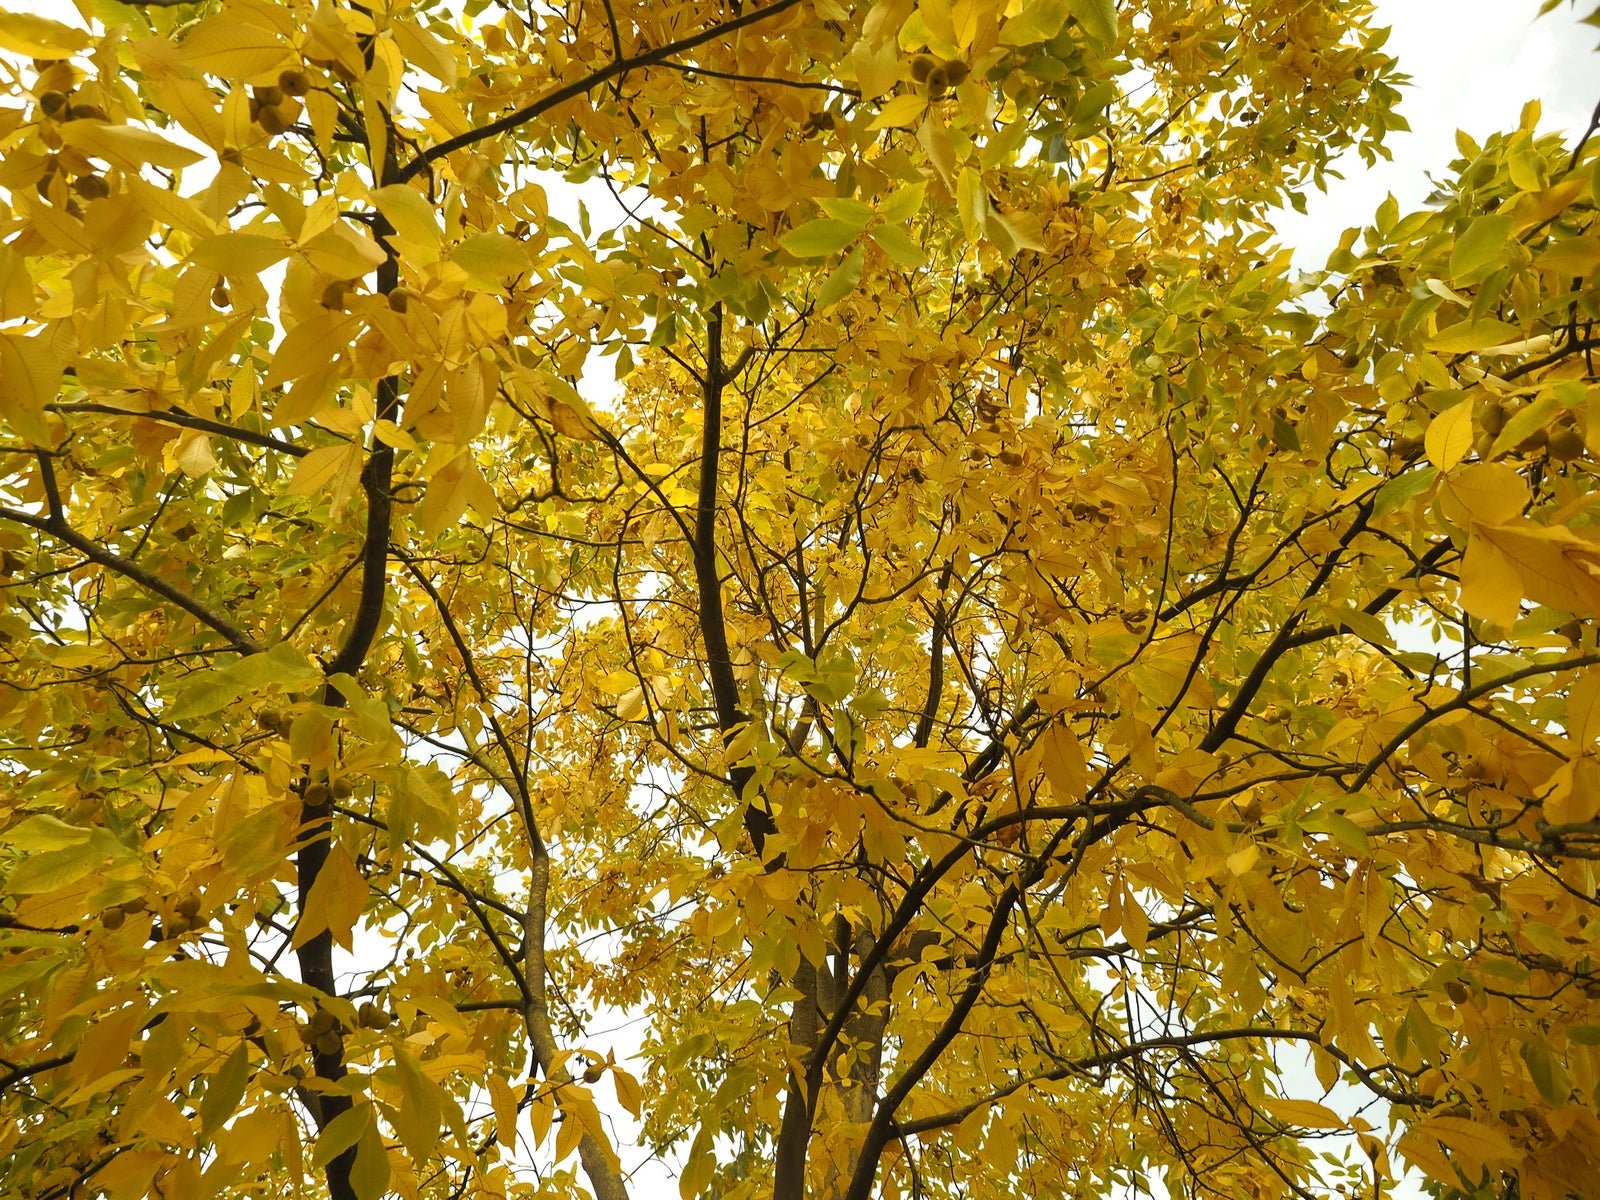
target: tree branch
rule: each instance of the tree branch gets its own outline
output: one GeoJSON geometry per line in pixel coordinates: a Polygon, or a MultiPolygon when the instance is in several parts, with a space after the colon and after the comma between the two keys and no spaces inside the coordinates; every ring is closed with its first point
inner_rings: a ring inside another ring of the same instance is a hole
{"type": "MultiPolygon", "coordinates": [[[[272,435],[249,430],[174,408],[148,411],[132,411],[103,404],[85,402],[48,405],[50,411],[63,414],[78,413],[91,413],[151,420],[216,434],[230,440],[254,445],[297,457],[309,454],[309,449],[272,435]]],[[[190,4],[196,0],[183,0],[190,4]]]]}
{"type": "Polygon", "coordinates": [[[399,171],[394,182],[407,182],[443,157],[481,141],[515,129],[570,100],[580,97],[597,86],[632,70],[658,64],[725,35],[765,20],[798,4],[801,0],[776,0],[772,4],[746,12],[730,20],[633,57],[616,59],[581,79],[559,86],[534,102],[484,126],[463,133],[430,147],[399,171]]]}
{"type": "Polygon", "coordinates": [[[44,532],[80,552],[90,561],[122,576],[169,601],[224,638],[231,649],[242,655],[260,654],[264,649],[249,634],[225,618],[209,609],[194,598],[129,560],[119,555],[73,529],[58,515],[43,517],[0,507],[0,518],[44,532]]]}

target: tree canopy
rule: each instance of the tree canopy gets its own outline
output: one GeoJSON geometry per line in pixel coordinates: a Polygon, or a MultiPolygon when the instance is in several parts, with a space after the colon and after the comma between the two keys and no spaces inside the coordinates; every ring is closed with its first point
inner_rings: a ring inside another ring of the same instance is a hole
{"type": "Polygon", "coordinates": [[[1271,224],[1344,161],[1382,158],[1404,79],[1366,0],[507,0],[79,0],[77,17],[0,13],[0,1189],[33,1200],[286,1196],[357,1200],[648,1195],[629,1172],[660,1155],[689,1197],[1381,1197],[1409,1171],[1437,1193],[1546,1200],[1593,1195],[1600,1175],[1600,373],[1600,140],[1548,132],[1530,103],[1517,129],[1460,146],[1422,210],[1358,214],[1322,272],[1295,271],[1271,224]]]}

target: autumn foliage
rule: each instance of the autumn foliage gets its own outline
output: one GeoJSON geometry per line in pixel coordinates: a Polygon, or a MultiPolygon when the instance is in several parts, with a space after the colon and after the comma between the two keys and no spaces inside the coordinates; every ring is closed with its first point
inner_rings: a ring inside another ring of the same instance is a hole
{"type": "Polygon", "coordinates": [[[1383,156],[1403,81],[1364,0],[610,0],[557,4],[365,0],[78,1],[77,16],[0,13],[0,1193],[33,1199],[651,1197],[670,1173],[687,1197],[1381,1196],[1396,1186],[1528,1200],[1593,1197],[1600,1174],[1600,373],[1600,139],[1548,133],[1531,104],[1517,129],[1460,147],[1424,209],[1360,214],[1321,273],[1296,272],[1271,223],[1342,162],[1383,156]]]}

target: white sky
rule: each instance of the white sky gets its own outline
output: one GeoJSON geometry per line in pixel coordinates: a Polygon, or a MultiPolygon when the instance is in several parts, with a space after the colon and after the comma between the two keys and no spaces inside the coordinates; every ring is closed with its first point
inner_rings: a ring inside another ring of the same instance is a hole
{"type": "Polygon", "coordinates": [[[1307,215],[1286,211],[1278,225],[1284,241],[1296,247],[1296,262],[1306,270],[1320,269],[1346,226],[1369,224],[1378,206],[1392,191],[1403,213],[1420,207],[1430,190],[1428,174],[1439,176],[1456,156],[1455,132],[1459,127],[1480,141],[1490,132],[1515,130],[1524,102],[1537,97],[1543,104],[1540,130],[1582,132],[1600,96],[1600,60],[1594,56],[1600,30],[1578,23],[1591,4],[1583,0],[1575,11],[1569,3],[1535,21],[1540,0],[1377,0],[1378,20],[1394,30],[1386,47],[1414,82],[1404,93],[1400,110],[1411,125],[1411,132],[1391,134],[1385,142],[1394,159],[1369,168],[1356,157],[1350,158],[1344,180],[1332,181],[1328,193],[1309,193],[1307,215]]]}

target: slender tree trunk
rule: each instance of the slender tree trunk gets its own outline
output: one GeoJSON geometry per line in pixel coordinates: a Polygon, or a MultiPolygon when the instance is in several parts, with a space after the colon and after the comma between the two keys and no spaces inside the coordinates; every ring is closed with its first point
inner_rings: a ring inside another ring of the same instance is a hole
{"type": "MultiPolygon", "coordinates": [[[[791,1065],[775,1156],[774,1200],[803,1200],[805,1193],[806,1162],[813,1117],[807,1082],[791,1065]]],[[[820,1029],[818,997],[819,975],[826,972],[826,966],[820,971],[808,961],[803,960],[791,983],[800,994],[794,1002],[790,1023],[791,1058],[807,1064],[815,1050],[820,1029]]]]}
{"type": "MultiPolygon", "coordinates": [[[[545,934],[549,872],[548,850],[541,841],[535,841],[530,876],[530,892],[524,924],[524,975],[528,998],[524,1013],[525,1027],[541,1074],[552,1083],[568,1082],[572,1078],[565,1069],[551,1071],[558,1049],[549,1020],[546,977],[545,934]]],[[[597,1200],[627,1200],[627,1191],[618,1166],[611,1155],[591,1135],[585,1134],[578,1144],[579,1158],[597,1200]]]]}

